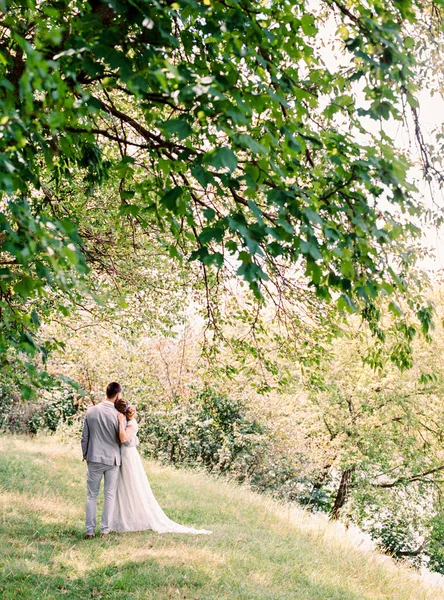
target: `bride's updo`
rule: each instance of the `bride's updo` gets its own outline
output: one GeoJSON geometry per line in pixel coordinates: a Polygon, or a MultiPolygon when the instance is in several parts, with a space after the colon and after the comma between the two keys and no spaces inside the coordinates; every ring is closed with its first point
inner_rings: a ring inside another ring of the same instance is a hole
{"type": "Polygon", "coordinates": [[[136,406],[132,405],[129,405],[126,411],[126,416],[128,420],[130,420],[134,418],[136,414],[136,406]]]}
{"type": "Polygon", "coordinates": [[[130,405],[126,399],[120,398],[115,401],[115,407],[118,411],[126,416],[127,420],[130,420],[134,418],[136,413],[136,408],[134,405],[130,405]]]}

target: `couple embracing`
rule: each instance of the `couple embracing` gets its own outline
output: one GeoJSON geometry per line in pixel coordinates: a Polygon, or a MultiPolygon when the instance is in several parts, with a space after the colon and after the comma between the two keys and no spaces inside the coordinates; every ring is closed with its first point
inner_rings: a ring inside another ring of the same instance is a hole
{"type": "Polygon", "coordinates": [[[137,433],[136,409],[122,398],[122,388],[119,383],[113,382],[106,387],[106,399],[97,405],[88,408],[83,425],[81,444],[84,459],[88,464],[86,515],[86,538],[94,538],[96,526],[96,505],[102,479],[104,479],[104,505],[101,523],[101,535],[106,536],[111,531],[128,532],[133,531],[152,530],[158,533],[168,533],[208,534],[212,531],[199,530],[176,523],[167,517],[153,495],[142,461],[137,449],[138,442],[137,433]]]}

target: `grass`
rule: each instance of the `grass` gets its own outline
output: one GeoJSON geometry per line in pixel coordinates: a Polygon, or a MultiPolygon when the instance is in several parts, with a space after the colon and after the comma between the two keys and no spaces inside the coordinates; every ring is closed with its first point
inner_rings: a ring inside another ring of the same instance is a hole
{"type": "Polygon", "coordinates": [[[212,536],[195,536],[146,532],[127,534],[112,534],[105,539],[84,540],[85,465],[81,462],[79,448],[65,445],[55,438],[45,437],[34,439],[5,436],[0,438],[0,600],[26,599],[85,598],[132,600],[140,599],[273,600],[444,600],[444,590],[426,587],[410,569],[383,560],[376,554],[359,551],[344,539],[338,537],[334,527],[320,522],[303,511],[279,504],[245,489],[200,473],[163,467],[150,461],[145,464],[154,493],[169,516],[180,522],[214,530],[212,536]]]}

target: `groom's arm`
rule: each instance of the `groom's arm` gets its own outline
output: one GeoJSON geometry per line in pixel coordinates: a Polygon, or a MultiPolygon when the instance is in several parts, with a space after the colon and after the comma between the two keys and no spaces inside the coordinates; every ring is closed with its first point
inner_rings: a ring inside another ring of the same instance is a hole
{"type": "Polygon", "coordinates": [[[81,446],[84,460],[87,460],[88,447],[89,439],[89,428],[87,419],[87,415],[86,415],[84,420],[82,432],[81,442],[81,446]]]}

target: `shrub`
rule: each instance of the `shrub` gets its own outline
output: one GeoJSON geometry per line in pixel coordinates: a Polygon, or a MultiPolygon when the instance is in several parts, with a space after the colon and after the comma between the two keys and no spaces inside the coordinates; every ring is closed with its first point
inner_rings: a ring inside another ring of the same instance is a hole
{"type": "Polygon", "coordinates": [[[426,554],[429,558],[429,562],[428,567],[432,570],[444,575],[444,547],[443,543],[444,537],[444,514],[438,513],[429,521],[430,533],[426,549],[426,554]]]}
{"type": "Polygon", "coordinates": [[[78,396],[70,387],[61,386],[45,392],[45,397],[39,398],[36,402],[30,401],[22,401],[16,392],[8,392],[5,388],[0,388],[0,430],[16,433],[24,433],[35,434],[40,430],[56,431],[61,422],[71,424],[74,416],[79,411],[78,396]]]}
{"type": "Polygon", "coordinates": [[[247,478],[264,449],[265,442],[264,429],[260,424],[248,417],[245,406],[239,401],[233,400],[210,389],[207,389],[199,393],[188,402],[171,406],[151,413],[147,406],[140,411],[140,416],[145,452],[158,459],[176,464],[200,465],[211,471],[229,472],[241,481],[247,478]]]}

